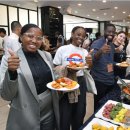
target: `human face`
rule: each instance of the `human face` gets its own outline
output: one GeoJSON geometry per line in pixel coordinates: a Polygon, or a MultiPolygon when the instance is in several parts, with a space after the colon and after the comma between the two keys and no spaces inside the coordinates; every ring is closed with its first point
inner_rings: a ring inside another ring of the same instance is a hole
{"type": "Polygon", "coordinates": [[[23,49],[28,52],[36,52],[37,50],[38,49],[39,49],[43,41],[42,32],[39,28],[30,28],[29,30],[20,37],[22,42],[23,49]]]}
{"type": "Polygon", "coordinates": [[[115,35],[115,28],[112,26],[108,26],[104,34],[104,35],[107,40],[112,42],[113,39],[115,35]]]}
{"type": "Polygon", "coordinates": [[[2,31],[0,34],[0,35],[3,39],[4,38],[6,34],[5,35],[2,31]]]}
{"type": "Polygon", "coordinates": [[[120,33],[120,35],[119,33],[116,39],[116,42],[119,44],[124,44],[125,38],[126,40],[126,35],[124,33],[120,33]]]}
{"type": "Polygon", "coordinates": [[[81,28],[78,28],[77,31],[76,29],[74,33],[72,33],[72,44],[78,47],[82,44],[83,44],[84,41],[86,36],[85,30],[81,28]]]}

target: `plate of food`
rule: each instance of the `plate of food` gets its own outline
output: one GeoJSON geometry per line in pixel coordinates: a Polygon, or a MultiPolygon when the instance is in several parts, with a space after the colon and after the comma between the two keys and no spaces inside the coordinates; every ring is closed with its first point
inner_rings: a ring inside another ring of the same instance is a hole
{"type": "MultiPolygon", "coordinates": [[[[130,84],[130,80],[126,79],[122,79],[126,84],[130,84]]],[[[119,81],[118,79],[117,84],[121,85],[122,84],[120,80],[119,81]]]]}
{"type": "Polygon", "coordinates": [[[83,63],[72,63],[68,65],[67,64],[67,68],[69,68],[75,70],[80,70],[87,69],[89,67],[83,63]]]}
{"type": "Polygon", "coordinates": [[[117,125],[115,125],[111,123],[97,118],[93,118],[89,123],[83,130],[117,130],[117,125]]]}
{"type": "Polygon", "coordinates": [[[125,119],[127,117],[130,110],[130,105],[129,105],[122,103],[111,100],[108,100],[105,104],[95,115],[95,117],[100,118],[106,121],[108,121],[114,124],[120,125],[122,126],[127,123],[125,119]]]}
{"type": "Polygon", "coordinates": [[[124,62],[118,63],[116,63],[117,66],[122,67],[126,67],[130,66],[130,64],[128,64],[125,60],[124,62]]]}
{"type": "Polygon", "coordinates": [[[130,58],[130,55],[126,55],[127,58],[130,58]]]}
{"type": "Polygon", "coordinates": [[[60,78],[47,84],[47,87],[50,89],[60,91],[71,91],[75,90],[79,88],[79,84],[77,82],[66,77],[61,77],[63,78],[60,78]]]}

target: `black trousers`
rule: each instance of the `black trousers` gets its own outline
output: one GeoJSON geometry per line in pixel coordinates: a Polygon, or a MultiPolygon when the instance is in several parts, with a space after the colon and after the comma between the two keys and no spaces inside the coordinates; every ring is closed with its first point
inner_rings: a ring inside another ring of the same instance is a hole
{"type": "Polygon", "coordinates": [[[83,77],[78,77],[78,82],[80,85],[80,94],[78,99],[78,103],[69,103],[68,98],[67,92],[61,99],[60,102],[60,129],[63,130],[70,130],[70,125],[72,126],[72,130],[77,130],[82,126],[84,118],[86,111],[86,85],[85,81],[83,77]]]}
{"type": "Polygon", "coordinates": [[[108,93],[114,88],[114,84],[112,85],[107,85],[101,82],[97,81],[95,81],[95,83],[97,90],[97,95],[94,95],[94,111],[96,111],[100,106],[99,101],[108,93]]]}

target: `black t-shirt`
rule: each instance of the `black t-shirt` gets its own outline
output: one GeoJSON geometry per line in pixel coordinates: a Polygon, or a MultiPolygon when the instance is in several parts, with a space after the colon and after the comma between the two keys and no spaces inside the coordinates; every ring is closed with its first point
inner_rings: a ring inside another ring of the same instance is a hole
{"type": "MultiPolygon", "coordinates": [[[[120,53],[116,53],[115,51],[114,56],[114,62],[118,63],[122,63],[121,62],[126,60],[126,51],[124,48],[120,53]]],[[[121,78],[125,78],[126,70],[126,68],[120,67],[115,65],[114,68],[114,75],[116,76],[120,76],[121,78]]],[[[118,46],[114,44],[114,47],[117,48],[118,46]]]]}

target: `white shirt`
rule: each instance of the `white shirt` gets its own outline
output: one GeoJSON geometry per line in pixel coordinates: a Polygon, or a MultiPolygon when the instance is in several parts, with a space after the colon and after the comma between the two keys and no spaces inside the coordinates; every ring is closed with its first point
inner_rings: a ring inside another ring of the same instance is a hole
{"type": "MultiPolygon", "coordinates": [[[[56,65],[61,65],[65,66],[71,63],[72,62],[77,63],[81,63],[79,62],[85,63],[85,57],[87,56],[88,52],[88,51],[80,47],[77,47],[71,44],[67,45],[65,45],[60,47],[57,51],[54,58],[53,63],[56,65]]],[[[77,72],[77,76],[82,76],[84,75],[82,70],[81,70],[77,72]]]]}
{"type": "MultiPolygon", "coordinates": [[[[3,37],[0,36],[0,49],[4,48],[3,47],[3,37]]],[[[0,51],[0,56],[3,55],[3,51],[0,51]]]]}
{"type": "Polygon", "coordinates": [[[0,35],[0,48],[3,48],[3,39],[0,35]]]}
{"type": "Polygon", "coordinates": [[[14,33],[13,32],[10,36],[6,36],[4,39],[4,49],[6,53],[9,48],[13,50],[15,52],[21,47],[21,43],[19,43],[19,36],[14,33]]]}
{"type": "Polygon", "coordinates": [[[126,48],[126,52],[127,56],[130,56],[130,40],[126,48]]]}

